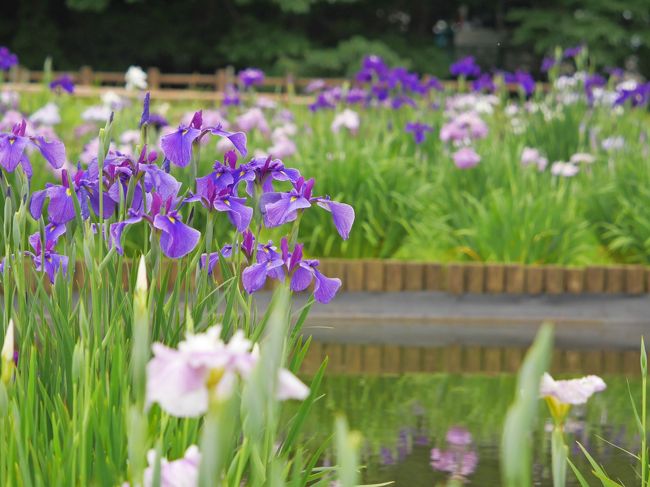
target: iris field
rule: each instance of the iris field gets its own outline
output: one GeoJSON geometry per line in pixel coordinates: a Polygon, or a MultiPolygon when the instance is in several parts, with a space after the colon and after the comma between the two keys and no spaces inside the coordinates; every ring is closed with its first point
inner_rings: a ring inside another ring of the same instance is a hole
{"type": "MultiPolygon", "coordinates": [[[[263,486],[355,486],[360,482],[362,433],[350,430],[340,415],[325,439],[315,446],[306,427],[314,405],[324,399],[320,387],[327,363],[311,378],[298,377],[311,340],[301,332],[312,302],[331,303],[342,283],[321,273],[317,258],[330,256],[495,261],[536,263],[647,262],[650,226],[643,211],[647,189],[647,104],[650,87],[615,70],[607,78],[589,71],[587,48],[579,45],[545,61],[550,81],[548,91],[525,72],[486,74],[468,57],[450,66],[458,81],[457,92],[448,92],[438,80],[388,66],[377,56],[366,56],[356,77],[343,87],[308,86],[314,101],[307,107],[276,101],[255,89],[264,75],[254,68],[242,72],[219,107],[162,103],[147,94],[144,72],[133,66],[126,74],[126,85],[136,96],[125,98],[106,92],[100,100],[76,98],[70,77],[47,80],[39,94],[19,94],[3,88],[0,100],[0,164],[2,172],[2,332],[0,399],[0,485],[263,486]],[[270,281],[281,282],[268,307],[257,307],[254,297],[270,281]],[[304,308],[292,310],[291,293],[308,290],[313,296],[304,308]],[[576,74],[560,75],[571,66],[576,74]]],[[[559,382],[547,375],[553,344],[553,327],[545,324],[523,363],[502,428],[500,476],[508,487],[532,485],[532,429],[539,424],[539,397],[545,398],[552,420],[551,461],[554,486],[564,486],[570,466],[582,485],[588,485],[570,459],[565,432],[572,409],[608,387],[598,376],[559,382]]],[[[459,465],[453,447],[469,445],[466,434],[456,429],[430,454],[433,467],[449,473],[449,485],[461,485],[476,452],[468,451],[459,465]]],[[[641,445],[631,457],[644,487],[650,484],[646,439],[646,355],[641,347],[641,412],[635,415],[641,445]]],[[[0,70],[17,62],[7,49],[0,49],[0,70]]],[[[599,480],[607,476],[585,449],[583,453],[599,480]]]]}

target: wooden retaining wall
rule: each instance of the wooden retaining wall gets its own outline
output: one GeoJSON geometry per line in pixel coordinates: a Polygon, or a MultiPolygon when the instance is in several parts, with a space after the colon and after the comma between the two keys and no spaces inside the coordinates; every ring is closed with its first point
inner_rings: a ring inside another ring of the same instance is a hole
{"type": "Polygon", "coordinates": [[[569,294],[623,294],[638,295],[650,292],[650,268],[639,265],[592,266],[584,267],[565,267],[553,265],[541,266],[512,264],[456,263],[448,264],[398,261],[394,260],[362,260],[322,259],[321,270],[327,276],[341,278],[344,290],[354,292],[445,291],[455,295],[468,294],[528,294],[533,295],[546,294],[550,295],[569,294]]]}
{"type": "MultiPolygon", "coordinates": [[[[325,276],[341,278],[343,292],[446,292],[454,295],[473,294],[547,295],[614,294],[641,295],[650,293],[650,267],[635,265],[597,266],[581,268],[554,266],[533,266],[506,264],[481,264],[477,263],[447,264],[397,261],[393,260],[363,260],[321,259],[319,269],[325,276]]],[[[85,271],[84,263],[77,260],[75,268],[76,285],[83,283],[85,271]]],[[[133,265],[128,259],[123,262],[123,280],[126,287],[133,265]]],[[[176,261],[170,261],[165,264],[172,268],[170,284],[175,280],[178,270],[176,261]]],[[[265,289],[272,291],[279,283],[268,278],[265,289]]],[[[222,282],[218,265],[215,269],[215,281],[222,282]]],[[[31,262],[25,261],[26,271],[31,280],[31,262]]],[[[314,290],[312,286],[306,291],[314,290]]]]}
{"type": "MultiPolygon", "coordinates": [[[[386,375],[408,373],[483,373],[487,374],[514,373],[518,371],[526,352],[526,348],[509,348],[474,346],[419,347],[388,345],[368,345],[313,342],[303,363],[302,372],[308,375],[317,371],[324,359],[328,358],[327,374],[354,374],[386,375]]],[[[550,373],[559,374],[597,374],[602,375],[615,374],[640,375],[639,352],[632,350],[585,350],[555,349],[550,373]]]]}

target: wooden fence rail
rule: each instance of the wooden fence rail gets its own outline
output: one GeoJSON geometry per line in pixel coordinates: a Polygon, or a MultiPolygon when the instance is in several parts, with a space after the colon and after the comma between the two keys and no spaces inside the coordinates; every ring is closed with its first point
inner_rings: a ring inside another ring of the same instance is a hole
{"type": "MultiPolygon", "coordinates": [[[[316,372],[324,359],[328,359],[327,370],[329,374],[362,374],[387,375],[407,373],[477,373],[486,374],[517,373],[526,352],[526,348],[502,347],[466,346],[426,347],[368,344],[369,345],[312,342],[303,363],[301,371],[308,375],[316,372]]],[[[604,375],[613,374],[640,375],[639,352],[635,350],[598,350],[556,349],[553,355],[551,372],[555,374],[595,374],[604,375]]]]}
{"type": "MultiPolygon", "coordinates": [[[[157,67],[150,67],[147,71],[147,78],[148,86],[151,90],[168,89],[182,89],[205,90],[223,92],[229,84],[236,84],[237,80],[233,67],[217,69],[214,73],[208,74],[195,72],[182,74],[176,73],[162,73],[157,67]]],[[[289,72],[286,76],[266,76],[260,87],[261,91],[280,92],[284,93],[294,90],[302,91],[309,83],[321,78],[327,86],[338,86],[351,82],[348,78],[325,78],[295,77],[289,72]]],[[[83,66],[77,71],[68,71],[52,72],[52,76],[56,77],[63,74],[68,74],[76,84],[83,86],[123,86],[125,82],[125,73],[117,72],[95,71],[89,66],[83,66]]],[[[12,69],[9,75],[9,80],[13,83],[37,83],[42,81],[45,75],[43,71],[32,71],[20,66],[12,69]]],[[[448,89],[453,89],[457,87],[457,82],[452,80],[446,80],[441,83],[448,89]]],[[[519,87],[513,83],[506,86],[510,92],[517,92],[519,87]]],[[[547,84],[542,84],[543,89],[548,89],[547,84]]]]}

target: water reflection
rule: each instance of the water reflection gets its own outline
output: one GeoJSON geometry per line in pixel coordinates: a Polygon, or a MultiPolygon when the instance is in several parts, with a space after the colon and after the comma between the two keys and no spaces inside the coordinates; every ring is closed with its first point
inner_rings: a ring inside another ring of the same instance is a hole
{"type": "MultiPolygon", "coordinates": [[[[488,376],[436,374],[412,374],[399,377],[335,376],[325,380],[320,391],[326,395],[316,405],[307,425],[306,437],[312,436],[316,446],[325,439],[331,430],[334,414],[341,411],[347,415],[351,427],[360,431],[364,436],[363,462],[366,466],[363,479],[366,484],[393,480],[397,486],[422,487],[459,485],[484,487],[500,485],[498,448],[503,420],[514,391],[514,377],[510,375],[488,376]]],[[[574,409],[567,424],[567,443],[571,448],[572,459],[589,479],[590,470],[577,446],[577,441],[585,445],[598,461],[603,464],[613,477],[630,484],[635,483],[634,460],[615,447],[599,439],[601,437],[634,453],[638,442],[625,377],[607,377],[608,390],[584,407],[574,409]]],[[[541,406],[539,425],[534,431],[535,457],[534,473],[536,486],[551,487],[550,454],[550,434],[547,430],[546,411],[541,406]]],[[[639,382],[632,380],[630,386],[635,394],[639,389],[639,382]]],[[[567,486],[578,486],[570,473],[567,486]]]]}

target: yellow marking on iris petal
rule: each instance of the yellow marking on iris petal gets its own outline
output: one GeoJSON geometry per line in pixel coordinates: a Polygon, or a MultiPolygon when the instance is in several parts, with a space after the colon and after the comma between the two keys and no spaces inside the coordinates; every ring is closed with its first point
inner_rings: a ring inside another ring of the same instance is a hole
{"type": "Polygon", "coordinates": [[[206,385],[209,389],[216,388],[220,382],[224,375],[225,370],[222,368],[217,369],[213,369],[210,371],[206,380],[206,385]]]}
{"type": "Polygon", "coordinates": [[[240,176],[243,176],[245,173],[246,172],[242,169],[240,172],[240,176]]]}
{"type": "Polygon", "coordinates": [[[231,204],[229,200],[228,199],[224,199],[224,203],[228,206],[232,205],[231,204]]]}
{"type": "Polygon", "coordinates": [[[290,202],[295,202],[298,198],[295,196],[291,196],[290,198],[290,202]]]}
{"type": "Polygon", "coordinates": [[[170,216],[168,216],[169,221],[173,224],[177,221],[176,220],[174,217],[170,216]]]}
{"type": "Polygon", "coordinates": [[[66,192],[65,190],[67,196],[71,196],[72,194],[72,192],[70,188],[66,188],[66,192]]]}
{"type": "Polygon", "coordinates": [[[9,139],[10,145],[13,145],[15,143],[16,139],[15,138],[11,138],[9,139]]]}
{"type": "Polygon", "coordinates": [[[185,130],[182,130],[181,134],[184,135],[186,135],[187,134],[189,130],[187,129],[183,129],[185,130]]]}

